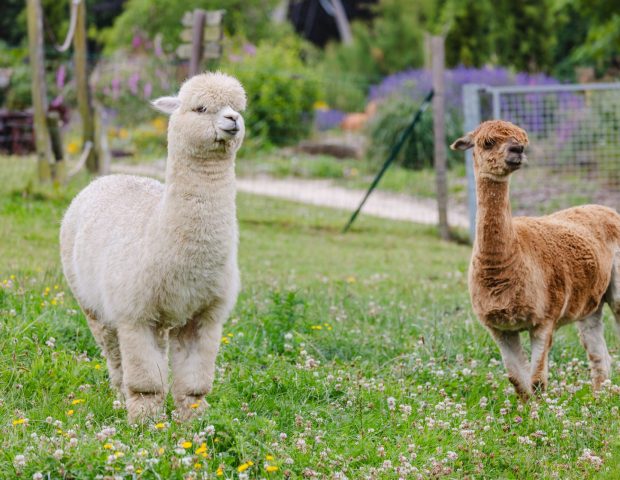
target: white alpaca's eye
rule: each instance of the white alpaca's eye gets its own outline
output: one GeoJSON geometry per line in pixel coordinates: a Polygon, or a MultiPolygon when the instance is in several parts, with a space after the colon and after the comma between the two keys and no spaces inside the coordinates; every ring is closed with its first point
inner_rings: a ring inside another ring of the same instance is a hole
{"type": "Polygon", "coordinates": [[[201,107],[194,108],[193,111],[197,113],[205,113],[207,109],[206,108],[205,106],[201,106],[201,107]]]}

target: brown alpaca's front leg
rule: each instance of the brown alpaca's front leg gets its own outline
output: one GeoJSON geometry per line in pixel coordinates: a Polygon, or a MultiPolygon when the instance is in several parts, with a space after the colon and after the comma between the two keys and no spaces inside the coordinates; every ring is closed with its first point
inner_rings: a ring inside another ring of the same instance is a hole
{"type": "Polygon", "coordinates": [[[533,393],[541,393],[546,390],[548,382],[548,356],[553,340],[553,325],[550,321],[549,323],[540,325],[530,330],[531,352],[531,382],[533,393]]]}
{"type": "Polygon", "coordinates": [[[529,371],[529,363],[521,345],[519,332],[509,331],[503,331],[495,329],[489,329],[500,350],[505,367],[508,373],[508,378],[513,385],[517,394],[523,401],[527,401],[532,393],[529,371]]]}

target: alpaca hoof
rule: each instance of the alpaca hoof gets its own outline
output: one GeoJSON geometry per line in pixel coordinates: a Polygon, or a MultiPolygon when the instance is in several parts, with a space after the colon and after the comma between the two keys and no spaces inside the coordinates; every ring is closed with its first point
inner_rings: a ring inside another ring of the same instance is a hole
{"type": "Polygon", "coordinates": [[[527,389],[518,380],[511,376],[509,376],[509,381],[512,383],[516,393],[519,398],[522,402],[527,402],[531,396],[531,392],[527,391],[527,389]]]}
{"type": "Polygon", "coordinates": [[[541,380],[537,380],[532,382],[532,390],[534,394],[538,396],[545,392],[547,386],[546,382],[541,380]]]}
{"type": "Polygon", "coordinates": [[[130,393],[126,402],[129,423],[141,422],[149,418],[155,417],[163,410],[164,402],[164,395],[161,393],[130,393]]]}
{"type": "Polygon", "coordinates": [[[208,408],[208,404],[204,398],[204,395],[187,395],[183,396],[175,397],[175,404],[177,412],[176,413],[179,420],[184,421],[197,417],[208,408]]]}

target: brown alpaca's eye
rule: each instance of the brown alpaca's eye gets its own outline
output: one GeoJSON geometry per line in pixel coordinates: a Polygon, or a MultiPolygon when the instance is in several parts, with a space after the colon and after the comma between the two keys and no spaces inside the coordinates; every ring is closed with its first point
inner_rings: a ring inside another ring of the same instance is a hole
{"type": "Polygon", "coordinates": [[[492,139],[486,139],[483,141],[483,145],[484,149],[492,149],[495,145],[495,141],[492,139]]]}
{"type": "Polygon", "coordinates": [[[205,113],[206,111],[206,107],[204,106],[200,106],[202,107],[198,107],[192,110],[195,112],[198,113],[205,113]]]}

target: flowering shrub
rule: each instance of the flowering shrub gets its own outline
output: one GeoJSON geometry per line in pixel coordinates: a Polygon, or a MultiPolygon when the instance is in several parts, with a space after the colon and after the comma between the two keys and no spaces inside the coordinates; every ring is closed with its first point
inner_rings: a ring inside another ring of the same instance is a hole
{"type": "MultiPolygon", "coordinates": [[[[379,101],[381,105],[378,114],[369,126],[369,134],[372,141],[369,152],[372,158],[382,159],[387,155],[398,135],[408,123],[424,98],[432,88],[431,71],[422,69],[411,69],[385,77],[382,82],[371,87],[369,91],[369,100],[379,101]]],[[[493,86],[516,85],[550,85],[559,84],[557,80],[543,74],[512,73],[507,69],[502,67],[472,68],[462,66],[446,71],[445,90],[446,124],[446,142],[462,134],[463,117],[462,106],[462,89],[464,85],[472,83],[493,86]]],[[[432,115],[429,110],[421,119],[412,136],[408,139],[399,155],[399,162],[405,166],[418,168],[432,165],[433,147],[432,115]]],[[[523,116],[528,122],[517,122],[529,131],[536,132],[543,127],[545,119],[532,114],[523,116]]],[[[521,103],[521,108],[535,112],[539,94],[532,94],[521,103]]],[[[449,151],[449,160],[456,161],[462,157],[449,151]]],[[[516,120],[511,117],[506,120],[516,120]]]]}
{"type": "Polygon", "coordinates": [[[155,117],[155,113],[148,103],[151,99],[164,95],[171,95],[179,88],[176,79],[176,68],[169,56],[164,53],[159,46],[136,35],[133,42],[131,52],[120,50],[113,55],[100,61],[91,76],[91,86],[95,99],[112,112],[117,123],[129,125],[149,120],[155,117]]]}

